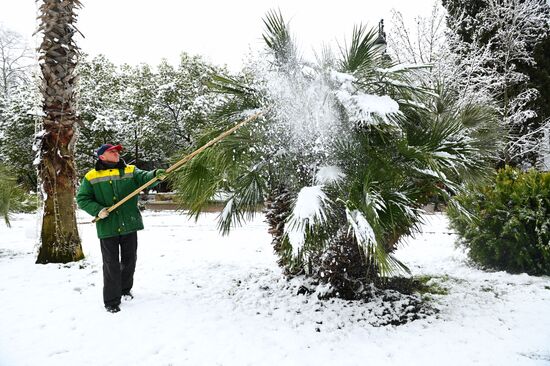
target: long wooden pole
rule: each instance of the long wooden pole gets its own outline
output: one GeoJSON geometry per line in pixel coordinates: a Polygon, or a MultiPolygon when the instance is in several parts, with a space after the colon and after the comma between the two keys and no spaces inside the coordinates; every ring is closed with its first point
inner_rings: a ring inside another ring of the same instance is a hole
{"type": "MultiPolygon", "coordinates": [[[[110,213],[139,193],[154,183],[165,178],[165,176],[177,170],[186,163],[209,147],[220,141],[244,125],[264,114],[266,111],[261,111],[251,116],[224,132],[201,147],[183,158],[166,169],[166,173],[163,178],[155,177],[135,190],[117,203],[106,210],[110,213]]],[[[94,223],[101,219],[97,217],[91,222],[94,223]]]]}

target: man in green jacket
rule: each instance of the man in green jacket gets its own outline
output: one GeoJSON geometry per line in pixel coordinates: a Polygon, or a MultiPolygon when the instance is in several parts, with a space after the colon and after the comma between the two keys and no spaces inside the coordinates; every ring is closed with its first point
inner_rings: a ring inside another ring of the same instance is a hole
{"type": "Polygon", "coordinates": [[[103,298],[106,310],[113,313],[120,311],[121,296],[133,298],[131,291],[133,284],[133,279],[137,257],[137,231],[144,228],[140,212],[137,206],[138,198],[137,194],[110,214],[106,209],[113,205],[156,176],[164,174],[165,170],[143,171],[132,165],[126,165],[124,161],[120,159],[119,153],[122,149],[122,145],[103,144],[96,152],[98,159],[94,169],[90,170],[83,179],[76,197],[78,206],[91,215],[100,219],[96,223],[97,234],[100,240],[103,262],[103,277],[104,281],[103,298]]]}

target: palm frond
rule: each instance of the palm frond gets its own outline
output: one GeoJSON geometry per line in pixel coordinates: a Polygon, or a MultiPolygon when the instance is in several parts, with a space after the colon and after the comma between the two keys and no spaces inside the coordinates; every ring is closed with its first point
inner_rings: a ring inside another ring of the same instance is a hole
{"type": "Polygon", "coordinates": [[[468,179],[479,179],[487,169],[483,169],[491,159],[499,140],[496,128],[494,111],[485,106],[475,105],[457,106],[454,98],[442,89],[437,89],[438,96],[431,99],[432,103],[428,104],[429,110],[411,109],[401,116],[401,123],[404,127],[407,144],[400,146],[400,151],[406,159],[412,162],[407,165],[421,172],[427,171],[436,176],[448,187],[455,191],[459,188],[460,183],[468,179]]]}
{"type": "MultiPolygon", "coordinates": [[[[244,126],[213,146],[206,150],[180,169],[172,178],[173,185],[178,187],[178,200],[196,217],[210,204],[215,195],[221,192],[227,192],[232,196],[227,200],[225,209],[219,217],[218,227],[223,234],[227,234],[232,226],[238,225],[252,217],[265,197],[267,183],[262,158],[253,147],[263,140],[257,137],[254,131],[258,129],[253,124],[262,122],[254,121],[244,126]]],[[[219,118],[211,129],[207,131],[197,140],[199,144],[203,144],[227,129],[230,122],[225,118],[219,118]]],[[[234,109],[232,114],[238,114],[234,109]]]]}
{"type": "Polygon", "coordinates": [[[214,160],[212,152],[207,150],[186,164],[174,174],[170,178],[172,184],[178,187],[177,199],[182,205],[188,209],[191,214],[197,217],[218,191],[222,185],[223,181],[223,172],[215,165],[211,163],[214,160]]]}
{"type": "Polygon", "coordinates": [[[281,65],[286,64],[295,59],[297,51],[291,37],[288,24],[285,21],[280,11],[270,10],[266,15],[263,21],[265,28],[264,34],[262,35],[265,42],[268,47],[273,53],[277,62],[281,65]]]}
{"type": "Polygon", "coordinates": [[[375,43],[377,36],[377,31],[374,29],[367,30],[366,26],[360,25],[354,27],[352,34],[351,43],[347,49],[340,49],[342,55],[341,66],[342,71],[351,73],[362,72],[374,73],[374,68],[379,62],[381,54],[379,47],[375,43]]]}
{"type": "Polygon", "coordinates": [[[227,76],[219,75],[216,74],[211,76],[210,80],[207,81],[206,84],[212,91],[221,93],[234,95],[238,95],[242,97],[255,95],[256,91],[241,81],[235,79],[227,76]]]}
{"type": "Polygon", "coordinates": [[[231,228],[237,225],[241,225],[245,221],[252,219],[257,212],[261,211],[266,195],[267,183],[263,174],[261,166],[255,166],[231,180],[231,183],[228,188],[233,192],[231,198],[227,201],[224,209],[218,219],[218,228],[224,235],[228,234],[231,228]]]}
{"type": "Polygon", "coordinates": [[[405,265],[389,254],[382,241],[376,237],[374,226],[378,226],[371,217],[371,221],[367,220],[366,215],[361,211],[355,208],[351,202],[346,202],[346,216],[350,229],[365,257],[365,261],[369,264],[368,268],[377,270],[376,276],[387,277],[394,275],[400,272],[411,273],[405,265]]]}

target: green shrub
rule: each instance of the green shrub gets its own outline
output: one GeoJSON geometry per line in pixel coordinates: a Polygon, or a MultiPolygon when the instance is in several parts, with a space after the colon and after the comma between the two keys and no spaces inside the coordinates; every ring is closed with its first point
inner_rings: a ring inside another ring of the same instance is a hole
{"type": "Polygon", "coordinates": [[[0,219],[3,218],[7,226],[10,227],[9,217],[10,213],[19,212],[31,212],[36,210],[38,206],[38,197],[25,193],[21,186],[17,184],[16,179],[10,172],[8,168],[0,164],[0,219]]]}
{"type": "Polygon", "coordinates": [[[471,193],[456,197],[458,205],[452,205],[448,211],[451,225],[462,238],[462,242],[469,250],[469,257],[483,266],[513,273],[525,272],[536,275],[550,274],[550,173],[543,173],[535,171],[524,172],[508,167],[499,171],[494,182],[487,186],[471,190],[471,193]],[[463,210],[457,208],[462,206],[463,210]]]}

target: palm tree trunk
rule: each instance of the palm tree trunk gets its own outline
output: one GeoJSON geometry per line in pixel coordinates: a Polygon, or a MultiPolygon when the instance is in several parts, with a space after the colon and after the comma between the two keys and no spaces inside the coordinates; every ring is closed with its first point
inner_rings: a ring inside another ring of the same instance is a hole
{"type": "Polygon", "coordinates": [[[71,140],[74,135],[72,127],[60,128],[56,131],[51,128],[42,141],[40,170],[43,190],[45,197],[43,219],[41,234],[41,246],[36,263],[65,263],[79,260],[84,258],[76,222],[76,209],[74,200],[76,172],[74,164],[71,140]]]}
{"type": "Polygon", "coordinates": [[[284,239],[284,230],[285,222],[290,214],[291,213],[292,197],[288,190],[284,186],[280,186],[271,191],[266,201],[266,208],[265,212],[266,220],[269,226],[268,233],[272,235],[272,244],[275,252],[279,258],[278,261],[279,266],[282,267],[287,275],[297,274],[296,269],[292,265],[292,250],[288,243],[284,239]]]}
{"type": "Polygon", "coordinates": [[[39,29],[45,33],[40,48],[40,63],[42,74],[42,92],[44,100],[43,108],[45,115],[43,122],[44,129],[40,147],[40,162],[39,167],[42,189],[45,203],[41,235],[41,245],[36,263],[63,263],[80,260],[84,257],[76,222],[76,208],[74,200],[77,175],[74,162],[75,126],[77,119],[74,111],[76,78],[75,70],[78,56],[78,49],[72,38],[77,31],[73,24],[76,20],[75,9],[81,6],[78,0],[45,0],[41,6],[41,25],[39,29]]]}

